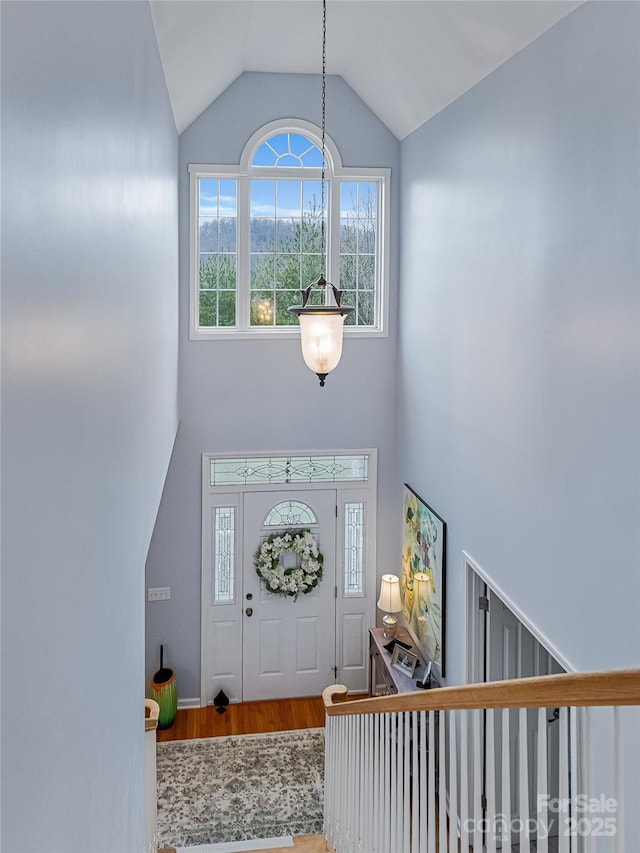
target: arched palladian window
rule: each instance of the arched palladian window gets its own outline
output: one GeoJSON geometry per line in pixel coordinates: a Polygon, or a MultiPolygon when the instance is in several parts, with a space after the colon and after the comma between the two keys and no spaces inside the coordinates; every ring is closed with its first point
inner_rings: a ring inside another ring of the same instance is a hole
{"type": "Polygon", "coordinates": [[[385,335],[384,321],[386,300],[389,169],[344,169],[335,143],[325,137],[325,188],[323,208],[321,130],[306,121],[289,120],[270,123],[256,132],[246,144],[238,167],[190,165],[192,231],[191,338],[210,338],[297,333],[298,320],[287,308],[300,303],[300,291],[317,280],[322,271],[343,293],[342,305],[352,305],[355,310],[346,320],[348,334],[385,335]]]}

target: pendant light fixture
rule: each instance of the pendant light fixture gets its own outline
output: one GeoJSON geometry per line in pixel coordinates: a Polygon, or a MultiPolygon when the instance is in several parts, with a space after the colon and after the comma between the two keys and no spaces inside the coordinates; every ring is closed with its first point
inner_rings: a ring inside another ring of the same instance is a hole
{"type": "MultiPolygon", "coordinates": [[[[302,356],[307,366],[316,373],[320,381],[320,386],[324,386],[326,377],[339,363],[342,352],[344,318],[355,309],[351,307],[341,307],[342,293],[321,274],[319,279],[301,292],[302,305],[288,308],[291,312],[297,315],[300,323],[302,356]],[[323,293],[324,305],[308,305],[309,298],[314,285],[323,293]]],[[[325,158],[326,88],[326,0],[323,0],[322,37],[322,121],[321,128],[322,164],[321,187],[321,256],[323,265],[326,259],[325,228],[325,201],[326,191],[325,158]]]]}

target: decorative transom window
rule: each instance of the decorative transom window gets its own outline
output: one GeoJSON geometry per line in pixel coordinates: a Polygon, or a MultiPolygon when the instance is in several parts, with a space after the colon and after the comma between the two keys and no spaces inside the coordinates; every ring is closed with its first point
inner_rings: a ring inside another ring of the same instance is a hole
{"type": "Polygon", "coordinates": [[[214,486],[266,484],[369,482],[369,454],[349,454],[345,455],[262,457],[207,457],[209,486],[214,486]]]}
{"type": "MultiPolygon", "coordinates": [[[[239,167],[191,165],[191,338],[207,338],[296,334],[299,320],[287,308],[301,303],[300,291],[317,280],[321,272],[343,292],[342,304],[356,309],[344,320],[347,335],[384,335],[387,300],[389,169],[343,169],[338,150],[328,136],[325,140],[325,202],[322,206],[322,159],[320,130],[309,122],[275,121],[259,130],[246,144],[239,167]]],[[[313,298],[321,300],[321,291],[312,291],[313,298]]]]}

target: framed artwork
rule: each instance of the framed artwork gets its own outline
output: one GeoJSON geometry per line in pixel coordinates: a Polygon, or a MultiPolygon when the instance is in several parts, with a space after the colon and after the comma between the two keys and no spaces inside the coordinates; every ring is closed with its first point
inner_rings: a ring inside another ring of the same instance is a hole
{"type": "Polygon", "coordinates": [[[400,586],[403,614],[407,624],[421,650],[442,677],[445,672],[444,637],[446,546],[446,522],[405,483],[403,498],[402,572],[400,586]]]}
{"type": "Polygon", "coordinates": [[[392,655],[391,666],[409,677],[413,676],[416,667],[419,659],[417,655],[396,643],[392,655]]]}

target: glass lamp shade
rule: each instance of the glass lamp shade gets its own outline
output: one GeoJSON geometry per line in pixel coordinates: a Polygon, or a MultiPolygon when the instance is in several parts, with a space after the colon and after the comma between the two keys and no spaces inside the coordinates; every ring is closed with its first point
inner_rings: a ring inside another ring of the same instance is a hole
{"type": "Polygon", "coordinates": [[[303,302],[301,306],[292,306],[287,309],[298,317],[301,331],[301,343],[303,358],[307,366],[316,373],[320,381],[320,386],[324,386],[326,377],[339,363],[342,352],[344,318],[355,309],[350,306],[341,306],[342,293],[321,274],[316,285],[324,295],[325,303],[321,305],[308,305],[309,299],[313,284],[301,292],[303,302]],[[335,304],[331,304],[328,300],[332,295],[335,304]]]}
{"type": "Polygon", "coordinates": [[[312,309],[305,309],[298,314],[300,323],[302,356],[307,366],[320,377],[320,384],[324,386],[324,379],[339,363],[342,352],[344,317],[347,311],[338,307],[330,306],[318,306],[312,309]]]}

